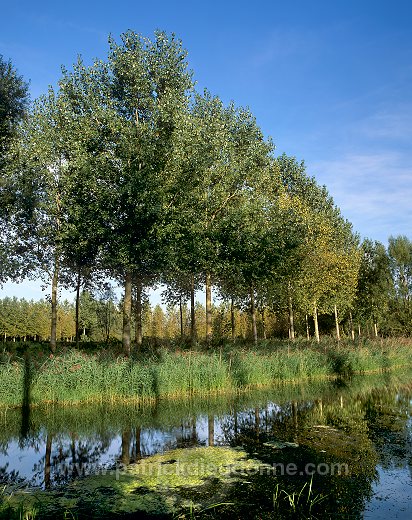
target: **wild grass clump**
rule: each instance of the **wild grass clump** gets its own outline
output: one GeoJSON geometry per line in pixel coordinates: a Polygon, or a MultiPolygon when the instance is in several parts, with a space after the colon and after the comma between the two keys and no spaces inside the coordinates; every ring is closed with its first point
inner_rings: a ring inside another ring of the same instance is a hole
{"type": "Polygon", "coordinates": [[[3,405],[12,405],[16,404],[16,398],[19,405],[21,403],[23,398],[24,366],[22,359],[20,362],[16,361],[11,362],[8,360],[0,365],[0,403],[3,405]]]}
{"type": "Polygon", "coordinates": [[[273,376],[271,358],[265,355],[257,355],[255,351],[251,352],[241,352],[234,356],[232,368],[232,377],[236,386],[239,388],[248,388],[254,386],[264,386],[273,383],[273,376]]]}
{"type": "Polygon", "coordinates": [[[369,349],[364,347],[358,348],[360,349],[345,350],[342,355],[347,359],[347,363],[353,372],[362,373],[385,369],[390,367],[387,364],[385,355],[382,351],[375,349],[369,349]]]}
{"type": "Polygon", "coordinates": [[[234,359],[233,373],[233,377],[238,387],[266,386],[277,382],[286,381],[299,381],[316,377],[327,376],[331,375],[331,368],[325,357],[322,353],[312,350],[294,350],[291,352],[286,348],[262,355],[257,351],[239,353],[234,359]]]}
{"type": "Polygon", "coordinates": [[[278,381],[300,381],[303,379],[307,379],[320,374],[324,375],[328,375],[328,369],[325,363],[325,358],[320,355],[315,351],[308,350],[302,351],[297,350],[292,352],[287,352],[277,353],[276,366],[274,366],[274,378],[278,381]],[[312,369],[316,366],[316,370],[312,369]]]}
{"type": "Polygon", "coordinates": [[[308,349],[306,350],[295,351],[286,358],[284,358],[285,370],[290,376],[290,380],[298,380],[302,378],[313,378],[332,375],[332,372],[330,364],[323,354],[317,350],[308,349]]]}
{"type": "Polygon", "coordinates": [[[31,397],[33,403],[48,402],[55,402],[75,404],[80,402],[113,400],[118,399],[133,399],[145,400],[155,398],[153,374],[151,368],[141,364],[135,363],[128,359],[121,357],[111,360],[99,360],[96,355],[89,355],[79,351],[73,350],[62,356],[50,356],[37,371],[32,386],[31,397]]]}
{"type": "Polygon", "coordinates": [[[111,400],[118,398],[131,399],[138,397],[142,401],[154,399],[156,397],[154,376],[152,366],[141,363],[136,363],[124,358],[117,358],[114,362],[102,364],[102,369],[101,389],[102,395],[111,400]]]}
{"type": "Polygon", "coordinates": [[[227,363],[221,357],[214,353],[208,354],[204,354],[190,351],[171,353],[163,350],[159,363],[154,366],[156,392],[158,396],[173,396],[184,393],[189,394],[204,394],[223,391],[232,387],[229,375],[227,363]]]}
{"type": "Polygon", "coordinates": [[[411,360],[412,352],[412,345],[410,339],[401,338],[398,340],[391,339],[381,343],[380,348],[384,352],[386,356],[385,360],[388,364],[389,368],[404,366],[410,364],[411,360]]]}
{"type": "Polygon", "coordinates": [[[45,401],[74,403],[96,399],[100,398],[101,392],[100,382],[102,378],[102,367],[93,356],[88,355],[76,350],[73,350],[64,355],[58,356],[51,355],[37,370],[33,380],[31,396],[33,403],[45,401]]]}
{"type": "Polygon", "coordinates": [[[285,514],[289,517],[290,516],[302,518],[316,518],[312,514],[313,509],[326,499],[327,495],[313,492],[313,475],[309,482],[305,482],[301,489],[289,493],[286,489],[281,489],[279,482],[275,487],[273,495],[273,506],[275,513],[281,517],[285,514]]]}
{"type": "Polygon", "coordinates": [[[412,345],[409,339],[409,342],[396,341],[392,339],[379,339],[375,340],[365,340],[354,343],[352,342],[345,342],[337,347],[333,348],[329,347],[327,351],[327,355],[332,366],[333,373],[340,375],[350,375],[354,373],[362,374],[367,373],[385,371],[400,367],[410,366],[412,362],[412,345]]]}

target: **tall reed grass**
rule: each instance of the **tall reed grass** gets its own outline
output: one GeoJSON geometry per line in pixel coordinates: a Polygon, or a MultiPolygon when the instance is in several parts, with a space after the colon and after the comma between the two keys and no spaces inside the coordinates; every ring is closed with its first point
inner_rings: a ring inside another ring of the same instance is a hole
{"type": "Polygon", "coordinates": [[[339,376],[349,376],[357,373],[378,372],[412,364],[412,342],[405,340],[389,340],[334,343],[330,340],[321,344],[304,342],[263,342],[252,349],[236,348],[231,344],[225,345],[218,351],[163,351],[147,353],[138,359],[119,357],[103,352],[92,354],[73,349],[55,356],[25,353],[23,358],[16,358],[3,354],[0,364],[0,406],[19,406],[23,404],[61,403],[72,404],[87,402],[150,401],[158,398],[233,392],[254,387],[264,387],[283,382],[300,382],[313,379],[324,379],[339,376]]]}

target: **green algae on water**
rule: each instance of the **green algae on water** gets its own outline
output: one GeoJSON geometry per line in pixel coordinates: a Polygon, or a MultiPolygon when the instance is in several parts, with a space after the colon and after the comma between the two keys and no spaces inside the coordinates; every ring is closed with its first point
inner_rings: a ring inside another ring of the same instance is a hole
{"type": "Polygon", "coordinates": [[[178,449],[148,457],[126,467],[120,467],[110,470],[101,470],[99,475],[89,476],[70,483],[65,490],[23,492],[16,491],[3,497],[3,512],[7,507],[13,510],[28,511],[35,507],[38,512],[36,518],[64,518],[64,514],[87,514],[89,518],[101,518],[116,514],[138,513],[153,514],[175,514],[190,507],[195,511],[209,507],[218,502],[224,497],[230,487],[249,472],[255,472],[262,467],[262,462],[248,458],[245,451],[228,447],[199,447],[191,449],[178,449]]]}

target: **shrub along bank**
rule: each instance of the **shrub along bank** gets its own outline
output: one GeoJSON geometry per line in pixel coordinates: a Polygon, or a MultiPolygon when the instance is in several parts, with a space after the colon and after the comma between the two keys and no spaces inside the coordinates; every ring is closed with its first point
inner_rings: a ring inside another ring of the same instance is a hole
{"type": "Polygon", "coordinates": [[[272,343],[265,342],[252,349],[227,345],[215,350],[162,350],[142,353],[134,358],[116,357],[109,352],[101,350],[91,353],[71,349],[56,355],[47,355],[35,348],[29,348],[19,357],[3,351],[0,367],[0,406],[24,406],[48,403],[75,404],[83,402],[133,401],[148,401],[160,398],[231,392],[288,382],[299,382],[304,380],[348,376],[359,373],[376,372],[412,365],[412,342],[408,340],[389,340],[337,343],[330,339],[319,345],[301,341],[272,343]]]}

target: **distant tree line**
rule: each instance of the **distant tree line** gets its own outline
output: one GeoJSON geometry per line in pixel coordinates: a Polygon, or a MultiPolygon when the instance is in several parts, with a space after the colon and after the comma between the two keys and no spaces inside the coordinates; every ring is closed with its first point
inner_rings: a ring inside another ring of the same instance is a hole
{"type": "MultiPolygon", "coordinates": [[[[180,332],[183,336],[183,308],[189,301],[191,342],[203,337],[211,342],[216,324],[212,306],[212,285],[229,310],[231,335],[236,336],[236,312],[248,310],[252,340],[265,335],[265,315],[287,315],[287,333],[292,340],[299,328],[319,339],[319,316],[331,316],[338,339],[343,321],[370,323],[376,333],[383,327],[385,314],[399,308],[399,332],[408,332],[409,270],[392,262],[386,271],[387,285],[377,287],[375,262],[380,246],[368,242],[361,247],[350,223],[344,219],[325,188],[307,175],[304,163],[285,155],[275,156],[272,140],[266,140],[250,111],[222,101],[208,92],[197,93],[181,41],[160,31],[150,40],[130,31],[121,36],[120,44],[110,38],[108,57],[87,67],[80,58],[71,70],[64,69],[57,89],[51,88],[27,109],[27,86],[10,65],[2,61],[0,81],[6,124],[1,125],[0,213],[1,255],[0,281],[39,277],[51,284],[49,344],[54,351],[59,333],[58,286],[75,290],[74,333],[77,343],[82,335],[81,296],[85,290],[102,290],[108,277],[118,280],[124,287],[121,334],[125,355],[130,354],[133,342],[138,349],[143,339],[144,291],[158,282],[167,286],[166,300],[179,307],[180,332]],[[203,286],[205,293],[204,320],[195,301],[195,291],[203,286]],[[10,77],[21,89],[8,88],[10,77]],[[15,96],[17,110],[6,104],[15,96]]],[[[399,258],[392,248],[398,247],[403,237],[393,240],[390,258],[399,258]]]]}
{"type": "MultiPolygon", "coordinates": [[[[7,297],[0,300],[0,329],[1,341],[48,341],[50,336],[50,303],[44,300],[37,301],[7,297]]],[[[89,342],[110,343],[122,340],[122,305],[103,298],[94,298],[89,292],[82,292],[80,299],[80,342],[89,342]]],[[[158,304],[153,307],[147,299],[142,307],[142,332],[144,339],[154,344],[160,341],[176,340],[186,342],[190,337],[190,311],[187,305],[183,304],[182,309],[174,305],[162,306],[158,304]]],[[[73,342],[75,338],[75,304],[65,301],[58,306],[57,327],[57,342],[73,342]]],[[[227,304],[221,303],[213,308],[213,339],[220,340],[232,338],[230,309],[227,304]]],[[[249,339],[251,334],[248,313],[235,309],[235,339],[249,339]]],[[[272,314],[266,317],[265,323],[259,319],[259,328],[265,327],[264,335],[273,336],[277,318],[272,314]]],[[[205,335],[205,307],[196,301],[196,314],[199,319],[199,334],[205,335]]],[[[134,319],[131,325],[132,337],[137,333],[136,323],[134,319]]]]}

